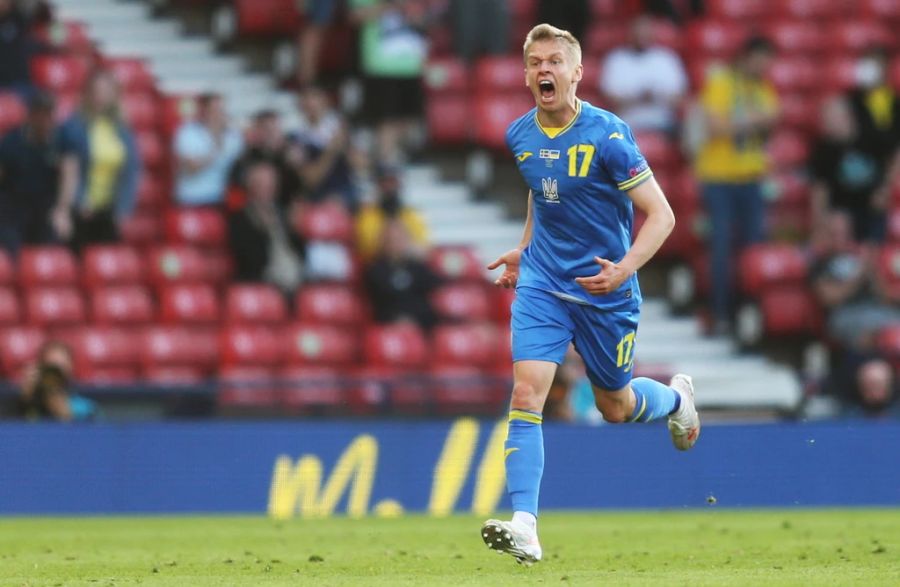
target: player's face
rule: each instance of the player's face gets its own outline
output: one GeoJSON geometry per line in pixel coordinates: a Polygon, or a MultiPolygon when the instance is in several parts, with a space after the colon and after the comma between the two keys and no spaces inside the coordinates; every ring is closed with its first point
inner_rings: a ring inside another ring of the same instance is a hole
{"type": "Polygon", "coordinates": [[[576,62],[573,54],[563,42],[554,39],[534,42],[529,49],[526,58],[526,84],[532,92],[539,108],[549,112],[561,110],[574,101],[576,87],[582,76],[582,65],[576,62]]]}

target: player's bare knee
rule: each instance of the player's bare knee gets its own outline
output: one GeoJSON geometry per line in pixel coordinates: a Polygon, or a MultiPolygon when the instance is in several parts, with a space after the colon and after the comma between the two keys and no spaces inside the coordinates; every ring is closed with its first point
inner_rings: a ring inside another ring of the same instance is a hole
{"type": "Polygon", "coordinates": [[[536,387],[532,383],[525,381],[520,381],[515,383],[512,391],[511,408],[516,409],[527,410],[535,412],[541,412],[542,408],[540,395],[536,387]]]}

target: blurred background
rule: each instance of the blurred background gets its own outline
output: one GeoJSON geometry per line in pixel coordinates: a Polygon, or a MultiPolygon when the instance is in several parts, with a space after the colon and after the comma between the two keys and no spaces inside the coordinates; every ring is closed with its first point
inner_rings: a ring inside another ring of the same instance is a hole
{"type": "MultiPolygon", "coordinates": [[[[0,0],[0,401],[3,418],[33,421],[281,418],[502,416],[511,383],[508,319],[513,292],[494,288],[483,266],[519,241],[528,193],[503,142],[507,124],[534,106],[524,83],[521,46],[528,29],[543,21],[571,30],[582,41],[585,69],[578,96],[621,115],[631,126],[679,220],[674,233],[641,276],[646,297],[637,346],[637,373],[665,379],[680,371],[693,374],[706,421],[898,417],[896,372],[900,359],[900,0],[226,0],[0,0]]],[[[552,389],[547,418],[601,425],[579,357],[571,352],[552,389]]]]}

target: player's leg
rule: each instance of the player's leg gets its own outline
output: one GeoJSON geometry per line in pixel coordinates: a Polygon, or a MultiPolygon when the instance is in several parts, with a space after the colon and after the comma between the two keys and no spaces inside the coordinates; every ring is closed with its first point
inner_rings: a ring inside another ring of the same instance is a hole
{"type": "Polygon", "coordinates": [[[528,288],[520,288],[512,308],[512,345],[514,365],[514,382],[509,414],[508,433],[505,449],[505,461],[507,486],[514,512],[512,521],[489,520],[482,526],[482,538],[490,548],[514,555],[519,562],[529,564],[540,560],[542,554],[536,531],[539,492],[544,462],[542,423],[542,411],[558,365],[563,359],[572,335],[572,324],[561,300],[545,292],[528,288]]]}
{"type": "Polygon", "coordinates": [[[648,422],[668,417],[673,443],[681,450],[691,449],[699,434],[699,421],[693,401],[693,387],[690,377],[682,374],[673,377],[669,385],[644,377],[632,378],[638,312],[609,312],[590,307],[574,308],[576,328],[574,337],[576,348],[582,356],[593,387],[597,406],[606,421],[613,423],[648,422]]]}

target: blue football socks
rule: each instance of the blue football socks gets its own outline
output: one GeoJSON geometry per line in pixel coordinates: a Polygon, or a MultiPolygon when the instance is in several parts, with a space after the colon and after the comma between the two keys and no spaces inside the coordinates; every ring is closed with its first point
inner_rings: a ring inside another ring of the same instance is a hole
{"type": "Polygon", "coordinates": [[[680,396],[673,388],[651,379],[644,377],[639,377],[632,380],[631,385],[636,401],[634,410],[628,422],[646,422],[665,417],[677,410],[680,405],[680,396]]]}
{"type": "Polygon", "coordinates": [[[527,512],[537,517],[539,492],[544,462],[544,451],[542,429],[542,415],[531,411],[512,409],[509,414],[508,434],[505,446],[505,461],[507,484],[507,489],[510,496],[513,510],[519,512],[527,512]]]}

